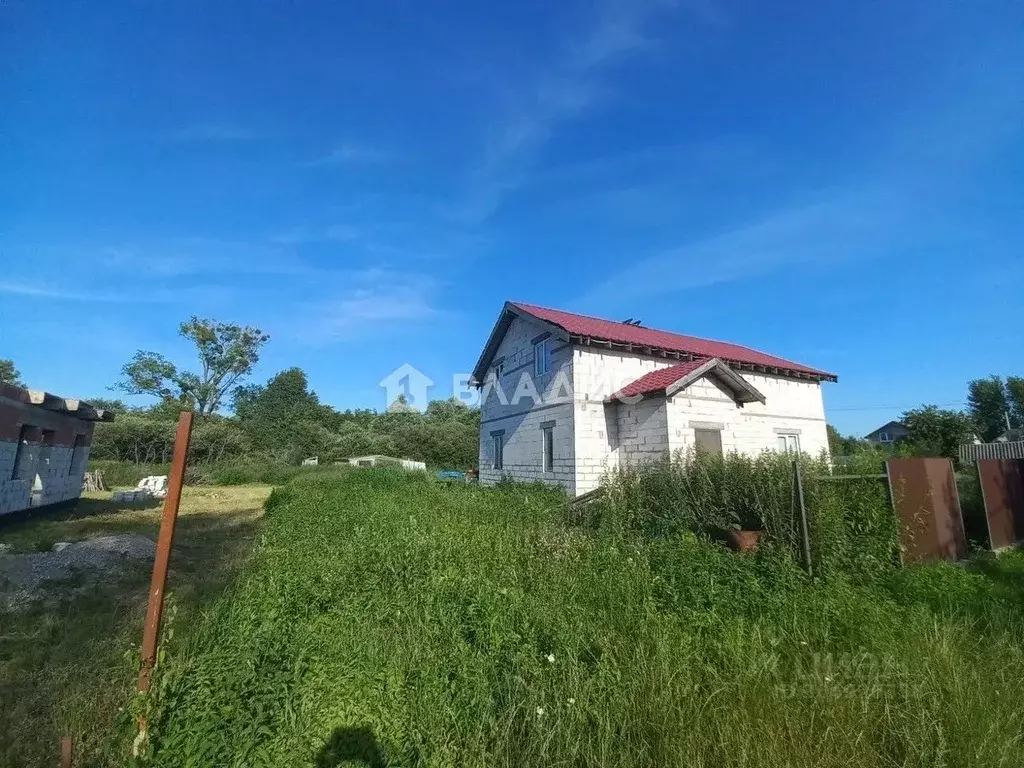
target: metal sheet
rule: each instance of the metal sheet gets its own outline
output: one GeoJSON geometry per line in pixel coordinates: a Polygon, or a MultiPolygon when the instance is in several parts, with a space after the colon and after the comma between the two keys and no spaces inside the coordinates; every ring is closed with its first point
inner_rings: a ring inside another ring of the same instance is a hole
{"type": "Polygon", "coordinates": [[[989,532],[990,546],[995,549],[1011,546],[1024,539],[1024,460],[1016,459],[984,459],[978,461],[978,469],[989,532]]]}
{"type": "Polygon", "coordinates": [[[904,562],[930,562],[942,560],[956,561],[967,557],[967,544],[952,464],[948,458],[909,458],[905,459],[890,459],[887,463],[894,506],[900,521],[900,534],[901,552],[904,562]]]}

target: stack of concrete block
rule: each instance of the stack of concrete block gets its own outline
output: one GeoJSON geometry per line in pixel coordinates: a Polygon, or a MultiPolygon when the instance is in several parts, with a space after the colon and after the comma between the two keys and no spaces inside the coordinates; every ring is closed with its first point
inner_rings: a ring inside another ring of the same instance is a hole
{"type": "Polygon", "coordinates": [[[135,489],[126,491],[118,491],[114,492],[112,500],[119,503],[141,503],[156,499],[163,499],[167,496],[168,476],[148,476],[140,481],[135,489]]]}

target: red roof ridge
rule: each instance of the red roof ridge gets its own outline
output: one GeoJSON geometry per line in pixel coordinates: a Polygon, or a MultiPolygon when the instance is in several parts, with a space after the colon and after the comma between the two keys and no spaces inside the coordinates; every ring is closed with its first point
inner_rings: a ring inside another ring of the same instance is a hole
{"type": "Polygon", "coordinates": [[[661,349],[702,358],[718,357],[725,361],[771,372],[785,372],[825,380],[838,381],[834,374],[766,353],[745,345],[693,336],[670,331],[634,325],[592,316],[510,300],[506,306],[510,306],[543,321],[560,327],[571,335],[587,337],[613,343],[661,349]]]}
{"type": "MultiPolygon", "coordinates": [[[[537,305],[524,302],[510,301],[514,305],[527,310],[534,309],[571,315],[600,322],[621,323],[621,321],[616,321],[591,315],[537,305]]],[[[733,342],[706,337],[699,337],[663,329],[658,329],[643,325],[638,325],[633,327],[695,339],[701,341],[707,341],[720,344],[726,344],[735,347],[740,347],[752,352],[759,352],[755,348],[733,342]]]]}

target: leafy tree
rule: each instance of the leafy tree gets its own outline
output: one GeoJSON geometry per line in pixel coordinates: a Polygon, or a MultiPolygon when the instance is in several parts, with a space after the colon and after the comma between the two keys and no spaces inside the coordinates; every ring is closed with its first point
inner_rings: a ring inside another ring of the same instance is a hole
{"type": "Polygon", "coordinates": [[[89,398],[86,401],[98,409],[119,413],[123,413],[129,410],[128,406],[121,400],[99,397],[89,398]]]}
{"type": "Polygon", "coordinates": [[[1024,428],[1024,377],[1010,377],[1006,378],[1006,393],[1011,421],[1015,428],[1024,428]]]}
{"type": "Polygon", "coordinates": [[[830,453],[834,456],[849,456],[872,448],[866,441],[854,436],[844,436],[832,425],[828,423],[827,428],[828,441],[830,453]]]}
{"type": "Polygon", "coordinates": [[[430,402],[426,408],[425,415],[428,419],[433,419],[439,421],[464,421],[468,419],[473,420],[474,411],[462,401],[455,397],[444,400],[435,400],[430,402]]]}
{"type": "Polygon", "coordinates": [[[173,403],[207,414],[218,412],[226,395],[238,386],[239,380],[248,375],[258,360],[261,348],[270,338],[258,328],[193,317],[180,325],[179,334],[195,344],[201,367],[200,372],[179,371],[175,365],[158,353],[140,350],[122,369],[124,378],[114,387],[129,394],[145,394],[157,397],[166,403],[173,403]]]}
{"type": "Polygon", "coordinates": [[[0,384],[8,384],[21,387],[25,385],[21,380],[19,371],[16,368],[13,361],[9,359],[0,358],[0,384]]]}
{"type": "Polygon", "coordinates": [[[959,446],[969,440],[974,430],[974,425],[970,416],[960,411],[940,409],[934,405],[924,405],[917,409],[909,410],[902,415],[901,420],[907,427],[909,432],[905,447],[911,453],[922,456],[936,456],[957,459],[959,451],[959,446]]]}
{"type": "Polygon", "coordinates": [[[968,383],[968,402],[969,412],[977,430],[983,440],[992,441],[1006,430],[1006,415],[1008,411],[1007,392],[1003,380],[999,377],[994,375],[987,378],[973,380],[968,383]]]}

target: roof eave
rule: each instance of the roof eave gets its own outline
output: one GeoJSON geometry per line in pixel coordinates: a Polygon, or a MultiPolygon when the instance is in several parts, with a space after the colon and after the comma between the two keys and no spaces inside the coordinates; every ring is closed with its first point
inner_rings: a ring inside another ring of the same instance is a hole
{"type": "MultiPolygon", "coordinates": [[[[705,356],[654,346],[620,342],[594,337],[570,334],[570,340],[582,346],[602,345],[612,349],[621,349],[631,352],[681,361],[705,359],[705,356]]],[[[770,366],[757,364],[726,358],[718,358],[733,368],[771,375],[779,375],[806,380],[838,382],[838,377],[834,374],[822,371],[804,370],[782,366],[770,366]]]]}

